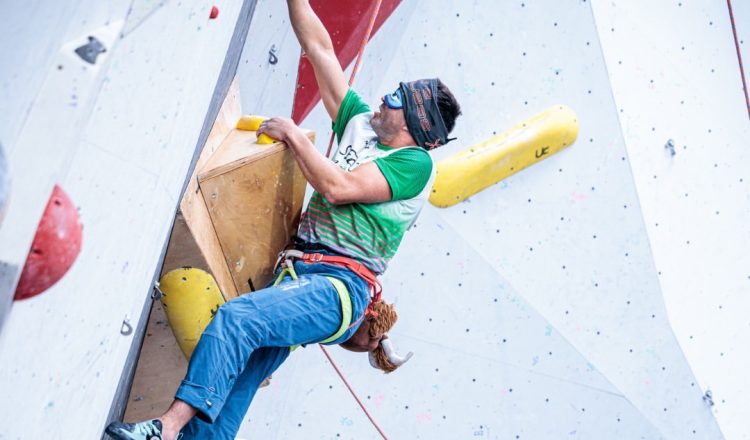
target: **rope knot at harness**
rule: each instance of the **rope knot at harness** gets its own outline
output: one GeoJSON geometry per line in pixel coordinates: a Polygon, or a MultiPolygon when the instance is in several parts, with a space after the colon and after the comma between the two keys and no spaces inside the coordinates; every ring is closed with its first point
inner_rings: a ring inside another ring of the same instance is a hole
{"type": "Polygon", "coordinates": [[[376,279],[373,284],[370,284],[371,292],[371,296],[370,301],[365,311],[365,316],[373,319],[377,319],[379,317],[379,313],[375,309],[375,304],[381,302],[381,298],[382,288],[379,282],[376,279]]]}
{"type": "Polygon", "coordinates": [[[365,311],[365,317],[370,317],[373,319],[377,319],[379,316],[378,312],[374,310],[374,305],[373,307],[374,302],[371,302],[367,307],[365,311]]]}

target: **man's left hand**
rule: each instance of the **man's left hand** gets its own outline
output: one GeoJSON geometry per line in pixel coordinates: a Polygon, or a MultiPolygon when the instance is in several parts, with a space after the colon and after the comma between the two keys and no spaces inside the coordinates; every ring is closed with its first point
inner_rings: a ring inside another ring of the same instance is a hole
{"type": "Polygon", "coordinates": [[[292,119],[281,117],[275,117],[268,119],[261,124],[257,132],[258,135],[264,133],[274,139],[289,143],[287,142],[291,134],[297,131],[301,131],[301,129],[296,125],[292,119]]]}

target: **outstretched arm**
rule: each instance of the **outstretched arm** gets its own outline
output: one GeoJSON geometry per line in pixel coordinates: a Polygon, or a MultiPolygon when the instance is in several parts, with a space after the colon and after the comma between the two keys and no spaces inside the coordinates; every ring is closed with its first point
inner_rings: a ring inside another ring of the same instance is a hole
{"type": "Polygon", "coordinates": [[[343,70],[335,54],[330,36],[320,20],[311,7],[308,0],[287,0],[291,23],[303,50],[313,67],[323,103],[332,120],[336,120],[339,108],[348,90],[348,84],[345,78],[343,70]]]}

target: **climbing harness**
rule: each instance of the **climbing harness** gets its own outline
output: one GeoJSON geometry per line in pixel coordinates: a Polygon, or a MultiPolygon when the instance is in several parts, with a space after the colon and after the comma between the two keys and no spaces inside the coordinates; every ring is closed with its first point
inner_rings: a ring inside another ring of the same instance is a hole
{"type": "MultiPolygon", "coordinates": [[[[325,277],[331,283],[339,295],[342,311],[342,319],[340,327],[335,333],[319,343],[322,344],[327,344],[336,340],[342,336],[347,331],[359,323],[362,318],[360,318],[356,321],[352,322],[353,309],[350,295],[344,283],[338,279],[330,276],[325,277]]],[[[289,257],[282,260],[282,270],[272,286],[279,286],[287,274],[294,280],[299,279],[289,257]]],[[[299,346],[297,345],[291,347],[292,352],[299,346]]]]}
{"type": "MultiPolygon", "coordinates": [[[[377,319],[377,313],[372,306],[381,300],[382,287],[377,279],[376,275],[365,266],[359,262],[350,258],[339,256],[326,255],[319,253],[305,253],[302,251],[294,249],[285,250],[280,253],[276,263],[277,268],[280,264],[283,269],[281,274],[292,273],[294,269],[291,260],[296,259],[308,264],[322,263],[329,264],[345,268],[351,271],[360,277],[367,283],[370,290],[370,303],[367,308],[364,316],[371,316],[377,319]]],[[[360,322],[361,316],[356,323],[360,322]]]]}
{"type": "MultiPolygon", "coordinates": [[[[349,292],[341,281],[335,278],[326,276],[336,289],[340,297],[343,312],[342,322],[338,330],[334,335],[319,343],[320,348],[370,421],[382,437],[387,440],[386,435],[368,411],[344,376],[331,356],[326,349],[323,344],[336,340],[347,330],[360,323],[368,314],[377,317],[377,313],[372,309],[372,304],[380,300],[382,288],[375,275],[367,268],[359,262],[345,257],[326,255],[319,253],[307,253],[294,249],[280,251],[275,268],[280,266],[281,270],[273,286],[278,286],[287,274],[294,280],[298,279],[293,263],[295,259],[307,264],[326,263],[346,268],[365,280],[370,290],[371,301],[366,310],[356,321],[352,322],[352,307],[349,292]]],[[[413,353],[409,353],[401,363],[409,359],[413,353]]],[[[293,351],[299,346],[293,346],[289,348],[293,351]]]]}
{"type": "MultiPolygon", "coordinates": [[[[348,291],[341,281],[332,277],[327,277],[335,286],[341,298],[342,308],[345,312],[340,330],[332,337],[321,343],[327,343],[340,337],[343,332],[358,325],[365,317],[370,316],[374,319],[378,317],[378,313],[374,309],[374,304],[381,301],[382,287],[374,274],[366,267],[360,263],[348,257],[327,255],[319,253],[305,253],[301,250],[292,249],[281,251],[275,266],[283,268],[273,286],[277,286],[288,273],[294,279],[298,279],[291,260],[295,259],[307,264],[323,263],[335,265],[348,269],[366,281],[370,290],[370,302],[364,313],[356,321],[351,322],[352,308],[348,291]]],[[[409,352],[406,356],[400,356],[393,348],[391,342],[387,336],[380,342],[389,361],[396,366],[401,366],[410,359],[413,353],[409,352]]],[[[373,367],[378,368],[373,357],[370,352],[370,362],[373,367]]]]}

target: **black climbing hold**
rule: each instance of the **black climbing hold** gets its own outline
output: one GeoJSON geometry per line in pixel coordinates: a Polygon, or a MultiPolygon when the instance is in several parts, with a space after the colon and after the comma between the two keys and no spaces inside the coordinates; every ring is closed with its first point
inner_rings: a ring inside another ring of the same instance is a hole
{"type": "Polygon", "coordinates": [[[271,49],[269,51],[269,61],[268,59],[269,64],[273,65],[277,64],[279,60],[276,54],[277,53],[277,49],[275,45],[272,45],[271,49]]]}
{"type": "Polygon", "coordinates": [[[103,44],[99,40],[92,36],[88,36],[88,43],[75,49],[76,54],[78,54],[83,60],[92,65],[96,63],[98,55],[107,51],[103,44]]]}
{"type": "Polygon", "coordinates": [[[710,389],[706,391],[703,397],[703,400],[709,407],[714,406],[713,395],[712,397],[712,392],[710,389]]]}
{"type": "Polygon", "coordinates": [[[669,152],[671,156],[675,156],[676,154],[675,148],[675,144],[673,140],[672,139],[668,139],[667,143],[665,145],[665,149],[669,152]]]}

